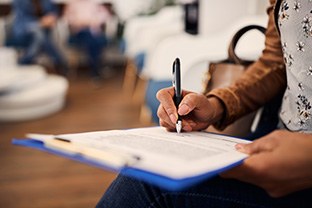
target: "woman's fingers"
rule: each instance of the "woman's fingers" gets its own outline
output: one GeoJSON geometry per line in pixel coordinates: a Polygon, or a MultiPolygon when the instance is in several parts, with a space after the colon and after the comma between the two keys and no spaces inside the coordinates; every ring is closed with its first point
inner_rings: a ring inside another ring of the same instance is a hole
{"type": "Polygon", "coordinates": [[[175,124],[176,118],[174,122],[172,120],[165,109],[164,108],[162,104],[160,104],[158,108],[157,114],[159,118],[159,122],[161,126],[163,126],[167,128],[175,128],[175,124]]]}
{"type": "Polygon", "coordinates": [[[170,88],[166,88],[161,90],[157,92],[156,96],[159,101],[161,106],[159,108],[158,115],[160,119],[165,120],[168,122],[166,117],[168,117],[172,123],[175,123],[177,120],[178,116],[176,107],[173,100],[174,93],[174,89],[172,87],[170,88]]]}
{"type": "Polygon", "coordinates": [[[247,144],[238,144],[236,145],[236,149],[241,152],[248,154],[255,154],[260,153],[264,151],[271,151],[276,145],[276,137],[277,139],[276,134],[280,134],[278,133],[280,132],[276,131],[274,132],[256,140],[254,142],[247,144]]]}

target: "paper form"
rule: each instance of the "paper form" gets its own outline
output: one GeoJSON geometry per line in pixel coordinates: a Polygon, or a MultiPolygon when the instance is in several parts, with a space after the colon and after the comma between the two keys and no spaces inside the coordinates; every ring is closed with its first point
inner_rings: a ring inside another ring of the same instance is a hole
{"type": "Polygon", "coordinates": [[[195,132],[185,133],[167,132],[163,127],[152,127],[148,128],[143,128],[124,130],[101,131],[72,134],[57,135],[57,138],[62,138],[68,140],[72,143],[104,151],[108,149],[123,154],[131,154],[141,159],[131,167],[133,167],[177,179],[196,176],[211,171],[221,169],[244,159],[247,155],[236,151],[234,146],[238,143],[248,143],[248,141],[226,136],[222,136],[214,134],[210,134],[205,132],[195,132]]]}

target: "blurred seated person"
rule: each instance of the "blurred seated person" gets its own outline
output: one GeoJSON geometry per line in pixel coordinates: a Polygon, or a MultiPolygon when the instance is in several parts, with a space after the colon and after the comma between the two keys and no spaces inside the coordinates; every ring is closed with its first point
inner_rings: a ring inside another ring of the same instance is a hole
{"type": "Polygon", "coordinates": [[[99,3],[95,0],[71,0],[67,5],[65,10],[64,17],[68,23],[70,32],[69,44],[76,46],[86,51],[88,57],[88,61],[91,68],[91,74],[92,78],[101,78],[101,73],[100,69],[102,64],[101,61],[101,55],[106,44],[106,37],[104,31],[105,24],[111,17],[110,13],[107,8],[99,3]]]}
{"type": "Polygon", "coordinates": [[[57,10],[54,4],[49,0],[13,0],[13,6],[14,18],[12,28],[11,41],[11,45],[19,47],[22,46],[25,50],[19,61],[20,64],[33,64],[35,59],[39,53],[43,51],[47,53],[52,59],[55,65],[56,71],[62,74],[67,73],[66,63],[59,51],[55,45],[52,40],[52,30],[56,23],[57,19],[57,10]]]}

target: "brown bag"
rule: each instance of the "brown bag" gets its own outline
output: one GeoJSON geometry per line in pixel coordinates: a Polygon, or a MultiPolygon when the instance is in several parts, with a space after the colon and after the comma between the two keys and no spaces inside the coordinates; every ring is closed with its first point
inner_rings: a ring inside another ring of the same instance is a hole
{"type": "MultiPolygon", "coordinates": [[[[228,59],[218,62],[210,63],[209,66],[206,79],[204,92],[205,94],[212,90],[212,89],[226,87],[234,83],[241,75],[249,65],[253,63],[253,61],[240,59],[235,53],[235,48],[240,38],[247,32],[253,29],[259,30],[260,32],[265,33],[265,28],[261,26],[255,25],[249,25],[240,29],[233,37],[230,43],[228,50],[228,59]]],[[[253,122],[256,112],[255,113],[251,113],[241,118],[232,124],[222,131],[217,131],[214,127],[210,126],[207,130],[210,132],[220,133],[222,134],[240,137],[245,137],[251,133],[251,126],[253,122]]]]}

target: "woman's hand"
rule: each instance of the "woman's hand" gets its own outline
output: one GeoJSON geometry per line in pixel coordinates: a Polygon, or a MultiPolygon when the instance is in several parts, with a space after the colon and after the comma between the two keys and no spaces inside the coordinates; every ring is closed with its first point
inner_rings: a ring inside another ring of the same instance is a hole
{"type": "Polygon", "coordinates": [[[296,191],[302,190],[308,188],[312,188],[312,134],[295,133],[283,130],[278,130],[250,144],[240,144],[236,146],[239,151],[249,154],[251,156],[245,160],[243,164],[220,175],[229,178],[233,178],[256,185],[263,188],[273,197],[280,197],[296,191]]]}
{"type": "Polygon", "coordinates": [[[53,14],[48,14],[44,16],[40,19],[40,23],[41,27],[46,28],[51,28],[55,26],[57,19],[57,17],[53,14]]]}
{"type": "Polygon", "coordinates": [[[223,108],[220,102],[216,97],[208,98],[203,95],[187,91],[183,91],[182,94],[183,98],[177,110],[173,100],[174,94],[174,89],[171,87],[160,90],[157,94],[157,99],[161,102],[157,113],[160,120],[160,125],[166,127],[167,130],[171,131],[175,131],[175,125],[179,114],[182,118],[182,131],[195,131],[205,129],[211,124],[221,119],[223,112],[223,108]]]}

